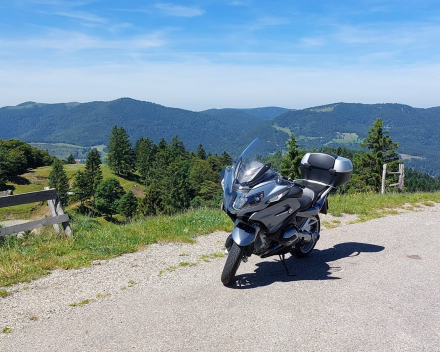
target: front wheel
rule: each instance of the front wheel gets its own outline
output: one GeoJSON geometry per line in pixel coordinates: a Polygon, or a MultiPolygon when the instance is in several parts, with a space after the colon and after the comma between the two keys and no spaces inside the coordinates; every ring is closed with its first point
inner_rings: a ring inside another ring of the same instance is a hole
{"type": "Polygon", "coordinates": [[[245,250],[246,247],[242,247],[238,246],[234,241],[231,247],[229,250],[228,254],[223,271],[221,276],[221,280],[224,285],[228,286],[232,283],[239,266],[244,256],[245,250]]]}

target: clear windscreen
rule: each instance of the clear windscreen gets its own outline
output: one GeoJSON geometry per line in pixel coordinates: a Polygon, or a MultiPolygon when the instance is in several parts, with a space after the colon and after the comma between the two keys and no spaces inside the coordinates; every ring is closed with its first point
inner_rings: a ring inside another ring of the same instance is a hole
{"type": "Polygon", "coordinates": [[[241,155],[234,160],[235,177],[237,182],[241,184],[251,182],[255,177],[266,165],[262,162],[263,156],[259,153],[259,149],[261,149],[261,142],[257,137],[241,154],[241,155]]]}

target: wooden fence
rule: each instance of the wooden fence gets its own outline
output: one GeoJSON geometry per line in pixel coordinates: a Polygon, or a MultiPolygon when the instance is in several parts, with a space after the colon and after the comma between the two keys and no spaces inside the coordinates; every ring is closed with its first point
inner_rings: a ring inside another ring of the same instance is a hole
{"type": "Polygon", "coordinates": [[[404,164],[399,164],[399,171],[397,172],[387,172],[387,164],[383,164],[382,181],[381,193],[384,194],[385,192],[385,188],[386,186],[391,187],[398,187],[399,190],[402,191],[404,190],[404,180],[405,176],[404,169],[404,164]],[[397,183],[386,185],[386,175],[389,174],[399,175],[399,179],[397,183]]]}
{"type": "Polygon", "coordinates": [[[8,235],[46,226],[53,225],[56,232],[59,233],[60,229],[59,223],[61,224],[66,236],[71,236],[71,229],[69,223],[69,219],[68,215],[64,213],[60,200],[55,189],[51,189],[45,188],[45,191],[40,191],[0,197],[0,208],[43,201],[47,201],[52,216],[51,217],[33,221],[7,227],[0,228],[0,237],[8,235]]]}

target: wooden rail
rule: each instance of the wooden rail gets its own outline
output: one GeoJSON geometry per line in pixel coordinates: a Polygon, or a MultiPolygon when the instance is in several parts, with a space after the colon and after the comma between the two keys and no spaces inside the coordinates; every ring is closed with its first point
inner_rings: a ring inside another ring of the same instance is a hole
{"type": "Polygon", "coordinates": [[[69,219],[68,215],[64,213],[59,198],[55,189],[51,189],[45,188],[45,191],[40,191],[0,197],[0,208],[43,201],[47,201],[52,217],[41,219],[7,227],[0,228],[0,237],[29,230],[46,226],[53,225],[56,232],[59,233],[60,229],[58,224],[62,224],[63,229],[67,237],[71,236],[71,229],[69,223],[69,219]]]}

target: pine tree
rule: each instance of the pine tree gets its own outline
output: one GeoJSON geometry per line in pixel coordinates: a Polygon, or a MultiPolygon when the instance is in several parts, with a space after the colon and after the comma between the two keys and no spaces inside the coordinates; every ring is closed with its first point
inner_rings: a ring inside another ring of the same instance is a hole
{"type": "Polygon", "coordinates": [[[230,155],[225,151],[224,150],[220,157],[222,162],[223,167],[224,167],[228,166],[232,164],[232,159],[230,155]]]}
{"type": "Polygon", "coordinates": [[[298,144],[295,136],[292,133],[289,140],[286,143],[288,148],[288,152],[283,158],[281,162],[281,174],[288,177],[293,179],[297,179],[301,178],[302,173],[300,167],[302,159],[306,152],[304,149],[300,149],[300,145],[298,144]]]}
{"type": "Polygon", "coordinates": [[[119,128],[115,125],[112,129],[109,142],[108,150],[107,163],[112,172],[119,175],[128,175],[134,170],[135,156],[129,140],[128,135],[123,127],[119,127],[119,128]]]}
{"type": "Polygon", "coordinates": [[[95,205],[97,209],[104,214],[112,216],[117,213],[120,198],[125,194],[125,192],[117,179],[113,178],[108,178],[99,184],[94,197],[95,199],[95,205]]]}
{"type": "Polygon", "coordinates": [[[83,185],[84,189],[82,191],[87,195],[86,199],[92,197],[96,191],[99,184],[102,182],[103,178],[102,170],[100,165],[102,164],[100,155],[96,148],[93,148],[87,155],[86,163],[84,173],[87,183],[83,185]]]}
{"type": "Polygon", "coordinates": [[[127,220],[131,220],[134,215],[136,214],[138,206],[138,199],[137,199],[132,191],[129,191],[123,195],[119,201],[118,208],[119,213],[124,216],[127,220]]]}
{"type": "Polygon", "coordinates": [[[74,178],[72,186],[72,191],[76,192],[75,197],[76,200],[80,200],[81,202],[81,206],[85,205],[84,204],[84,201],[91,197],[87,190],[92,189],[89,187],[90,183],[85,172],[78,170],[75,175],[74,178]]]}
{"type": "Polygon", "coordinates": [[[353,184],[356,189],[366,191],[371,190],[379,193],[381,187],[383,164],[387,164],[388,171],[397,171],[399,162],[399,157],[397,151],[398,143],[392,141],[388,130],[383,131],[383,123],[381,118],[377,118],[369,130],[368,135],[361,144],[362,147],[367,148],[367,150],[363,150],[358,153],[354,164],[356,172],[353,178],[353,184]]]}
{"type": "Polygon", "coordinates": [[[60,198],[63,205],[67,204],[67,192],[69,188],[68,178],[62,163],[59,159],[55,159],[52,165],[52,168],[48,177],[48,184],[50,188],[55,188],[60,198]]]}
{"type": "Polygon", "coordinates": [[[198,157],[199,158],[203,160],[206,160],[207,157],[206,152],[202,145],[203,144],[199,144],[197,149],[197,153],[196,153],[198,157]]]}
{"type": "Polygon", "coordinates": [[[74,156],[71,154],[70,154],[66,161],[68,165],[69,164],[76,164],[76,162],[74,156]]]}
{"type": "Polygon", "coordinates": [[[147,185],[149,173],[150,169],[152,168],[157,148],[153,142],[148,138],[144,138],[142,137],[136,142],[134,150],[135,154],[136,164],[136,168],[141,177],[141,180],[144,185],[147,185]]]}

